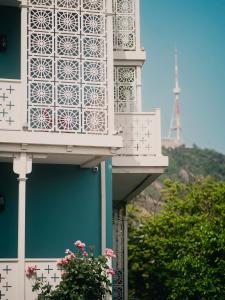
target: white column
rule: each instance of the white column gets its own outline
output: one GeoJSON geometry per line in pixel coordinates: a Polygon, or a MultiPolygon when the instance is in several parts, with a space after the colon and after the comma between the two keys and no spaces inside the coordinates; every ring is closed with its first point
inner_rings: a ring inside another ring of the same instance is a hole
{"type": "Polygon", "coordinates": [[[21,82],[22,88],[21,90],[20,103],[21,110],[20,115],[21,113],[22,126],[26,126],[27,124],[27,0],[21,0],[21,6],[20,4],[21,10],[21,82]]]}
{"type": "Polygon", "coordinates": [[[136,51],[139,51],[141,49],[140,34],[140,0],[135,0],[135,26],[136,42],[136,51]]]}
{"type": "Polygon", "coordinates": [[[112,4],[112,0],[106,0],[107,22],[107,81],[108,111],[108,117],[109,135],[115,134],[114,133],[114,83],[113,72],[114,68],[113,59],[113,19],[112,4]]]}
{"type": "MultiPolygon", "coordinates": [[[[106,228],[107,224],[106,213],[106,172],[106,164],[107,163],[103,162],[101,164],[101,250],[103,255],[106,248],[107,233],[106,228]]],[[[110,295],[106,295],[104,299],[105,300],[112,300],[112,296],[110,295]]],[[[109,267],[112,267],[112,258],[108,259],[108,263],[109,267]]],[[[112,277],[113,276],[109,275],[109,279],[111,282],[112,284],[112,277]]]]}
{"type": "Polygon", "coordinates": [[[19,192],[18,201],[18,288],[19,286],[18,295],[18,300],[25,300],[25,223],[26,201],[26,174],[30,173],[32,169],[32,158],[25,153],[21,153],[16,155],[13,162],[13,170],[18,176],[19,187],[18,185],[19,192]]]}
{"type": "Polygon", "coordinates": [[[102,162],[101,165],[101,246],[102,254],[104,254],[104,251],[106,247],[106,175],[105,166],[105,162],[102,162]]]}
{"type": "Polygon", "coordinates": [[[142,87],[141,72],[141,68],[142,67],[138,66],[136,68],[136,85],[137,83],[136,90],[137,112],[142,112],[142,87]]]}

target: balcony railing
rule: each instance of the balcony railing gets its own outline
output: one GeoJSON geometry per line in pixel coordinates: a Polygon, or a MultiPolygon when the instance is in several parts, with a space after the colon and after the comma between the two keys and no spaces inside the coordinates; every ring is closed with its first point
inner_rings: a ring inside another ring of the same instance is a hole
{"type": "Polygon", "coordinates": [[[20,80],[16,80],[0,79],[0,130],[20,130],[21,128],[21,106],[20,101],[22,97],[21,94],[21,82],[20,80]]]}
{"type": "MultiPolygon", "coordinates": [[[[19,286],[18,281],[18,265],[19,263],[17,259],[0,259],[0,299],[5,300],[14,300],[18,299],[18,292],[21,287],[19,286]]],[[[48,282],[53,288],[60,283],[61,277],[63,271],[61,267],[57,265],[57,259],[52,259],[46,258],[48,259],[25,259],[25,266],[36,266],[37,270],[37,277],[43,282],[48,282]]],[[[25,281],[25,293],[26,299],[33,300],[37,299],[37,294],[32,291],[32,286],[34,282],[26,277],[24,271],[25,281]]],[[[106,300],[112,299],[109,295],[106,300]]]]}
{"type": "Polygon", "coordinates": [[[153,112],[147,113],[142,112],[128,113],[116,113],[115,118],[115,126],[119,134],[121,134],[123,138],[123,148],[118,151],[118,155],[125,156],[157,156],[161,154],[161,136],[160,115],[160,111],[161,110],[157,109],[153,112]]]}
{"type": "MultiPolygon", "coordinates": [[[[0,280],[0,299],[4,299],[13,300],[17,299],[18,292],[19,288],[18,281],[18,259],[0,259],[0,267],[1,275],[0,280]]],[[[43,281],[49,282],[52,286],[56,286],[60,281],[62,270],[58,268],[56,263],[56,259],[41,259],[37,260],[26,260],[26,266],[36,266],[38,270],[37,274],[39,278],[43,281]]],[[[32,300],[37,299],[35,295],[32,291],[32,286],[33,282],[26,278],[26,299],[32,300]]],[[[25,277],[25,271],[24,274],[25,277]]]]}

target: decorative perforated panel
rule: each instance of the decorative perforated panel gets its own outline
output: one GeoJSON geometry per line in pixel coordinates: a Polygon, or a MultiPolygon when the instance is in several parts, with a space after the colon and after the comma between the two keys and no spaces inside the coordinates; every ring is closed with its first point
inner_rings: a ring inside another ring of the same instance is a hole
{"type": "Polygon", "coordinates": [[[160,152],[161,147],[160,130],[160,116],[158,111],[151,113],[117,113],[115,116],[115,126],[118,131],[120,131],[123,138],[123,148],[117,151],[117,155],[145,155],[149,157],[157,156],[160,152]]]}
{"type": "Polygon", "coordinates": [[[113,0],[114,22],[114,49],[117,50],[135,50],[136,46],[136,42],[135,41],[136,37],[135,30],[135,0],[113,0]]]}
{"type": "Polygon", "coordinates": [[[17,264],[17,262],[9,261],[0,261],[0,299],[4,300],[8,300],[17,299],[18,291],[17,264]]]}
{"type": "Polygon", "coordinates": [[[128,66],[117,66],[115,67],[114,68],[114,87],[115,91],[114,104],[115,102],[114,108],[115,112],[133,112],[137,110],[136,91],[136,67],[128,66]]]}
{"type": "MultiPolygon", "coordinates": [[[[39,279],[43,282],[48,282],[51,286],[55,287],[60,282],[61,278],[62,269],[58,266],[57,267],[56,261],[50,261],[44,260],[46,261],[35,261],[27,262],[26,265],[32,266],[36,266],[37,270],[37,275],[39,279]]],[[[36,294],[32,292],[32,286],[33,282],[30,279],[26,278],[26,299],[33,300],[37,299],[37,295],[34,295],[36,294]]]]}
{"type": "Polygon", "coordinates": [[[82,133],[107,134],[108,130],[107,75],[106,23],[106,15],[105,0],[29,0],[28,11],[28,124],[28,130],[82,133]]]}
{"type": "Polygon", "coordinates": [[[0,81],[0,130],[13,130],[20,129],[20,107],[19,103],[21,95],[21,86],[19,81],[18,83],[14,82],[0,81]]]}
{"type": "Polygon", "coordinates": [[[113,214],[113,248],[117,256],[113,266],[116,273],[114,277],[113,278],[113,299],[116,300],[121,300],[125,299],[125,278],[124,274],[125,268],[125,263],[128,263],[124,261],[125,256],[125,252],[124,243],[128,241],[124,240],[125,235],[124,235],[126,228],[125,229],[126,224],[125,219],[125,208],[119,208],[115,209],[114,207],[113,214]]]}

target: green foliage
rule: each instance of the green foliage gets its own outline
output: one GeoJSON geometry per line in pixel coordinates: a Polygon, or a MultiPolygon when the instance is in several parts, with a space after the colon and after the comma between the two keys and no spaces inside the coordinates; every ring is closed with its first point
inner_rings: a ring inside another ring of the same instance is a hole
{"type": "MultiPolygon", "coordinates": [[[[140,221],[139,225],[130,222],[129,259],[129,273],[130,287],[135,293],[134,299],[145,300],[202,300],[225,299],[225,187],[225,183],[208,178],[187,184],[180,183],[167,180],[164,195],[166,203],[161,212],[154,216],[143,217],[140,221]]],[[[131,213],[135,214],[133,208],[131,213]]]]}
{"type": "Polygon", "coordinates": [[[201,149],[195,145],[191,148],[187,148],[183,146],[173,149],[163,149],[163,154],[169,156],[169,166],[166,172],[162,177],[161,180],[163,180],[168,177],[175,180],[184,181],[182,177],[181,170],[185,170],[188,174],[189,180],[198,176],[206,177],[210,176],[218,180],[225,180],[225,155],[209,149],[201,149]]]}
{"type": "Polygon", "coordinates": [[[144,190],[141,194],[136,197],[135,202],[138,206],[152,212],[155,211],[156,213],[164,202],[164,196],[161,192],[161,189],[164,185],[164,181],[168,179],[179,182],[186,183],[194,182],[197,177],[205,177],[210,176],[217,180],[225,180],[225,155],[209,149],[202,149],[193,144],[193,148],[188,148],[183,145],[183,146],[173,149],[169,149],[163,148],[163,155],[169,156],[169,165],[164,174],[161,175],[154,183],[144,190]]]}
{"type": "Polygon", "coordinates": [[[84,249],[85,244],[78,241],[81,246],[77,246],[80,250],[76,253],[74,253],[68,249],[66,251],[67,255],[56,263],[63,269],[62,278],[59,284],[53,289],[47,282],[43,282],[38,278],[35,267],[28,267],[26,272],[28,277],[34,281],[33,287],[33,291],[38,293],[38,300],[88,300],[92,299],[99,300],[103,300],[106,294],[111,294],[111,282],[109,278],[109,274],[113,275],[114,271],[108,266],[108,257],[116,257],[111,249],[106,249],[106,254],[102,256],[94,257],[92,249],[89,254],[84,249]]]}

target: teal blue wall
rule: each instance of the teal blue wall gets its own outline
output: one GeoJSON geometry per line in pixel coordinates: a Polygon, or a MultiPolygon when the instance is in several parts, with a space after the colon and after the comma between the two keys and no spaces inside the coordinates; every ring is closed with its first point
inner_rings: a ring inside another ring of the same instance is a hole
{"type": "Polygon", "coordinates": [[[90,245],[95,245],[97,255],[100,251],[101,245],[101,205],[100,172],[93,173],[91,169],[81,169],[77,166],[49,165],[33,165],[33,170],[29,177],[27,184],[26,237],[26,257],[31,258],[60,257],[63,255],[66,248],[73,248],[73,242],[79,239],[90,245]]]}
{"type": "Polygon", "coordinates": [[[17,258],[17,233],[18,211],[18,188],[17,175],[13,173],[13,168],[12,164],[8,163],[0,163],[0,194],[4,196],[5,202],[5,210],[0,213],[0,258],[17,258]]]}
{"type": "Polygon", "coordinates": [[[0,78],[4,78],[19,79],[20,77],[20,9],[13,7],[8,7],[0,6],[0,35],[3,34],[7,36],[8,45],[6,52],[0,52],[0,78]]]}
{"type": "MultiPolygon", "coordinates": [[[[75,240],[80,239],[89,245],[95,245],[96,251],[96,255],[100,253],[101,247],[101,167],[96,174],[90,169],[81,169],[77,166],[63,165],[47,165],[33,164],[33,168],[32,173],[28,175],[26,194],[26,258],[51,258],[63,256],[66,248],[73,248],[73,244],[75,240]]],[[[17,258],[17,234],[18,212],[18,186],[17,175],[13,173],[13,168],[12,164],[6,163],[0,163],[0,195],[4,196],[6,203],[5,211],[0,212],[0,258],[17,258]]],[[[112,247],[112,178],[111,161],[106,161],[106,167],[107,227],[107,247],[112,247]]]]}
{"type": "Polygon", "coordinates": [[[106,243],[108,248],[112,248],[112,243],[113,245],[112,238],[112,162],[113,161],[109,160],[107,161],[106,162],[106,190],[107,204],[106,208],[107,214],[106,213],[107,225],[106,231],[107,235],[107,239],[106,243]]]}

